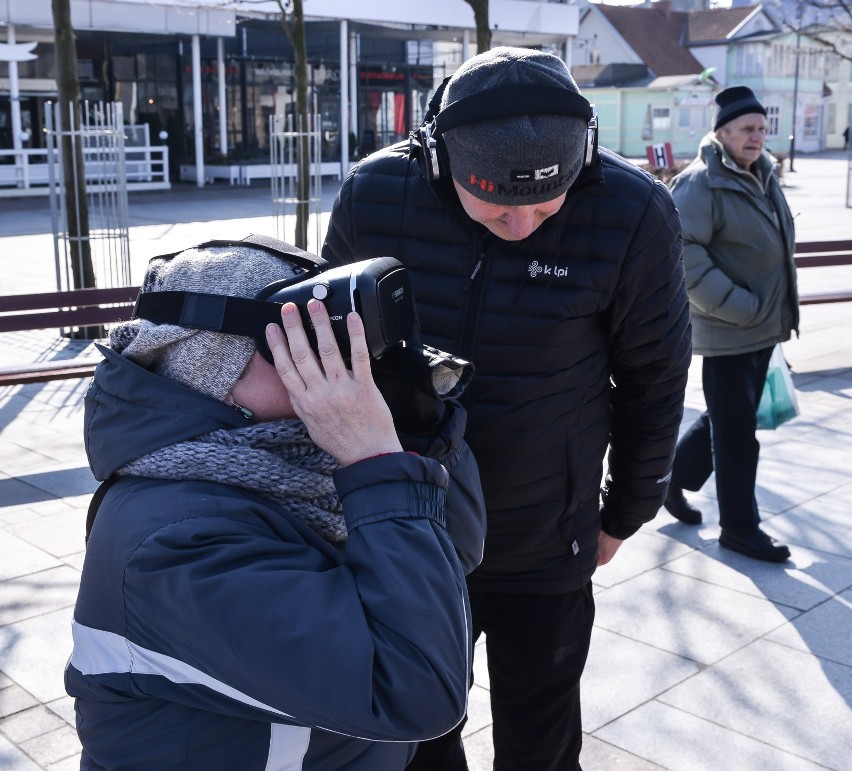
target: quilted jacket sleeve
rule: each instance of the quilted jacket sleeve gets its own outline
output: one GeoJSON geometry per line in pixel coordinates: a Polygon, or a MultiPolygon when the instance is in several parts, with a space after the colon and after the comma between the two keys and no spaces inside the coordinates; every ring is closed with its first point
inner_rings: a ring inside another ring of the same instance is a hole
{"type": "Polygon", "coordinates": [[[602,527],[607,534],[620,539],[631,536],[643,523],[652,520],[662,503],[670,478],[675,446],[682,417],[684,393],[691,356],[691,328],[682,260],[682,243],[679,217],[669,193],[661,183],[654,183],[643,217],[623,266],[619,289],[611,311],[610,341],[612,358],[611,433],[607,475],[602,493],[602,527]]]}

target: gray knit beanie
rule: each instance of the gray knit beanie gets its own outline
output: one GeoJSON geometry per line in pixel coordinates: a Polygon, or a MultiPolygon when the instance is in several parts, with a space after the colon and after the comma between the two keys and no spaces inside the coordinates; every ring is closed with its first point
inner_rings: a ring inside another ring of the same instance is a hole
{"type": "MultiPolygon", "coordinates": [[[[110,348],[153,372],[220,400],[224,399],[243,372],[256,348],[253,338],[204,330],[190,329],[168,324],[158,324],[142,319],[136,319],[114,326],[110,331],[110,348]]],[[[169,259],[157,257],[150,261],[141,289],[145,292],[172,291],[186,291],[254,298],[260,290],[275,281],[291,277],[298,272],[290,262],[263,249],[250,246],[216,246],[205,248],[191,248],[169,259]]]]}
{"type": "MultiPolygon", "coordinates": [[[[459,185],[479,199],[500,205],[527,205],[549,201],[565,193],[580,173],[584,162],[587,137],[587,123],[581,118],[559,115],[538,114],[491,120],[457,127],[443,134],[452,176],[459,185]]],[[[441,109],[463,98],[488,89],[515,84],[557,86],[579,94],[579,89],[563,61],[554,55],[530,49],[513,47],[497,47],[467,60],[449,80],[441,101],[441,109]]]]}

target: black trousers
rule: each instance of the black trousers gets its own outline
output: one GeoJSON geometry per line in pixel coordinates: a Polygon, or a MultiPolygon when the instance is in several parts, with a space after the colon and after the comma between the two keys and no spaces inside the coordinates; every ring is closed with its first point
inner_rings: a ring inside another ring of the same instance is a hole
{"type": "MultiPolygon", "coordinates": [[[[496,771],[569,771],[580,769],[579,758],[582,740],[580,681],[587,657],[595,611],[590,581],[584,589],[561,595],[525,595],[480,593],[471,595],[474,641],[485,632],[490,686],[496,771]]],[[[461,738],[462,724],[445,736],[421,744],[407,771],[468,771],[461,738]]]]}
{"type": "Polygon", "coordinates": [[[729,356],[703,357],[702,373],[706,410],[690,427],[678,442],[673,468],[671,485],[695,492],[702,487],[714,471],[721,527],[743,533],[752,532],[759,527],[760,520],[755,494],[755,487],[760,445],[756,436],[756,415],[772,351],[771,347],[754,352],[729,356]]]}

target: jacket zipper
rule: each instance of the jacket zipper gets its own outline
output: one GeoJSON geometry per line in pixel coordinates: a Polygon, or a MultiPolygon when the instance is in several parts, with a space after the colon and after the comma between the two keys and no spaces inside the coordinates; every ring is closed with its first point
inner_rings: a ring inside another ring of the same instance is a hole
{"type": "Polygon", "coordinates": [[[463,292],[465,296],[465,304],[459,338],[459,347],[460,355],[472,361],[474,353],[473,346],[473,341],[485,283],[485,263],[487,254],[481,243],[478,243],[475,263],[463,287],[463,292]]]}

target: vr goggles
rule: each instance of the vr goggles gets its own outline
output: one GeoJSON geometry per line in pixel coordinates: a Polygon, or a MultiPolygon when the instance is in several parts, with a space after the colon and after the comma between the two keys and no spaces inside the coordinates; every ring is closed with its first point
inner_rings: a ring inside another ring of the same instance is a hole
{"type": "Polygon", "coordinates": [[[300,270],[295,276],[269,284],[252,299],[222,295],[179,291],[140,292],[132,316],[157,323],[252,337],[261,355],[272,364],[273,358],[265,338],[265,328],[270,323],[282,325],[281,306],[289,301],[296,304],[313,350],[317,353],[317,341],[306,306],[311,298],[321,300],[328,310],[332,329],[344,360],[351,360],[350,343],[345,319],[350,310],[357,312],[363,321],[367,345],[374,369],[392,366],[396,375],[417,390],[439,399],[455,398],[461,394],[473,375],[473,364],[422,343],[407,272],[399,261],[390,257],[374,258],[334,268],[320,258],[277,240],[261,236],[250,236],[242,241],[210,241],[195,248],[251,246],[272,252],[300,270]]]}

